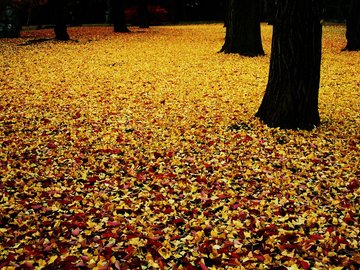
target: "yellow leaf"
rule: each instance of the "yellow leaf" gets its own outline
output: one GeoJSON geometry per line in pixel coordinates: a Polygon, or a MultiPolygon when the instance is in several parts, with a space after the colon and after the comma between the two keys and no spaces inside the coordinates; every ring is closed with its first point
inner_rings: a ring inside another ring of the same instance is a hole
{"type": "Polygon", "coordinates": [[[165,259],[167,259],[171,257],[171,252],[167,249],[165,247],[161,247],[158,251],[161,256],[165,259]]]}
{"type": "Polygon", "coordinates": [[[287,250],[283,250],[281,254],[284,256],[286,256],[292,258],[294,257],[295,250],[293,250],[290,252],[287,251],[287,250]]]}
{"type": "Polygon", "coordinates": [[[54,256],[51,256],[48,262],[48,264],[52,264],[58,257],[57,255],[52,255],[54,256]]]}

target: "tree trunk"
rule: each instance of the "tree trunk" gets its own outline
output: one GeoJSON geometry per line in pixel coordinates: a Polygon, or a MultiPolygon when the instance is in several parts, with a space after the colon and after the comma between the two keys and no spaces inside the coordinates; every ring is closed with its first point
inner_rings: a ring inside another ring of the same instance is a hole
{"type": "Polygon", "coordinates": [[[236,53],[247,56],[253,56],[264,55],[261,39],[260,20],[260,4],[259,0],[228,0],[228,9],[226,17],[226,33],[225,42],[220,52],[229,53],[236,53]]]}
{"type": "Polygon", "coordinates": [[[18,15],[18,10],[12,4],[11,6],[11,1],[7,1],[5,2],[0,4],[0,38],[16,38],[20,37],[20,33],[21,27],[20,19],[18,15]]]}
{"type": "Polygon", "coordinates": [[[224,0],[225,2],[225,7],[224,22],[224,27],[228,27],[229,25],[230,9],[230,0],[224,0]]]}
{"type": "Polygon", "coordinates": [[[352,0],[350,7],[346,25],[347,29],[346,33],[347,43],[346,48],[345,46],[344,50],[355,51],[360,50],[360,0],[352,0]]]}
{"type": "Polygon", "coordinates": [[[124,0],[111,0],[111,11],[114,29],[114,32],[129,32],[129,30],[127,27],[125,17],[125,5],[124,0]]]}
{"type": "Polygon", "coordinates": [[[278,127],[288,129],[302,129],[309,130],[320,124],[320,119],[318,109],[318,96],[320,76],[321,51],[322,28],[320,15],[321,11],[320,0],[280,0],[277,4],[277,11],[274,21],[272,47],[269,76],[267,87],[260,107],[256,115],[270,127],[278,127]]]}
{"type": "Polygon", "coordinates": [[[266,18],[269,25],[272,25],[274,20],[276,9],[275,11],[276,0],[265,0],[266,8],[266,18]]]}
{"type": "Polygon", "coordinates": [[[67,32],[67,21],[66,4],[66,0],[49,0],[49,5],[51,6],[52,14],[55,26],[54,29],[55,34],[55,38],[58,40],[69,40],[70,38],[67,32]]]}
{"type": "Polygon", "coordinates": [[[150,24],[149,19],[150,21],[149,15],[148,4],[148,0],[138,0],[138,13],[139,27],[142,28],[149,28],[150,24]]]}

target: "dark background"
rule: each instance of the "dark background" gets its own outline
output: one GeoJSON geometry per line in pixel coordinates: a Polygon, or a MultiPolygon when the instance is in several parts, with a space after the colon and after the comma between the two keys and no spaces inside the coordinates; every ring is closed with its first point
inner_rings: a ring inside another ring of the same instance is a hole
{"type": "MultiPolygon", "coordinates": [[[[224,20],[225,14],[226,0],[149,0],[150,22],[152,25],[169,23],[205,21],[220,21],[224,20]]],[[[111,23],[108,0],[67,0],[68,22],[70,25],[111,23]]],[[[41,1],[21,1],[17,6],[18,12],[22,25],[36,25],[41,27],[52,24],[48,4],[41,4],[41,1]]],[[[329,21],[342,22],[346,19],[350,0],[323,0],[324,4],[324,19],[329,21]]],[[[127,23],[136,25],[138,21],[137,12],[137,0],[125,0],[126,4],[126,15],[127,23]]],[[[276,0],[261,0],[262,4],[262,20],[267,22],[269,2],[276,0]]]]}

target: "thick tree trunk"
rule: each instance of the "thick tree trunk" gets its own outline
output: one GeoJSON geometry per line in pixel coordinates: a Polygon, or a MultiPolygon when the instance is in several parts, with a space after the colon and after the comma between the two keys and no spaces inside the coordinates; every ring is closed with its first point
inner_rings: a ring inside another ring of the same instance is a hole
{"type": "Polygon", "coordinates": [[[275,9],[276,4],[276,0],[265,0],[266,6],[266,15],[267,21],[269,25],[272,25],[274,20],[276,10],[275,9]]]}
{"type": "Polygon", "coordinates": [[[129,32],[129,30],[127,27],[125,17],[125,5],[124,0],[111,0],[111,11],[114,29],[114,32],[129,32]]]}
{"type": "Polygon", "coordinates": [[[320,0],[279,0],[277,6],[277,11],[274,22],[272,48],[268,84],[260,107],[256,115],[258,117],[271,127],[277,127],[289,129],[304,129],[309,130],[320,124],[320,119],[318,109],[318,95],[320,76],[321,51],[322,28],[320,15],[321,9],[320,4],[320,0]]]}
{"type": "Polygon", "coordinates": [[[350,7],[346,25],[347,27],[346,36],[347,40],[347,44],[344,50],[355,51],[360,50],[360,0],[352,0],[350,7]]]}
{"type": "Polygon", "coordinates": [[[55,38],[58,40],[69,40],[70,38],[67,32],[67,21],[66,4],[66,0],[52,0],[48,2],[51,7],[52,13],[52,14],[55,26],[54,29],[55,34],[55,38]]]}
{"type": "Polygon", "coordinates": [[[225,7],[224,22],[224,27],[228,27],[229,23],[230,13],[230,0],[224,0],[225,2],[225,7]]]}
{"type": "Polygon", "coordinates": [[[149,19],[150,21],[148,6],[148,0],[138,0],[138,11],[139,27],[142,28],[149,28],[150,24],[149,19]]]}
{"type": "Polygon", "coordinates": [[[260,4],[259,0],[229,0],[228,7],[226,25],[226,33],[225,42],[220,52],[229,53],[236,53],[247,56],[253,56],[264,55],[261,39],[260,20],[260,4]]]}

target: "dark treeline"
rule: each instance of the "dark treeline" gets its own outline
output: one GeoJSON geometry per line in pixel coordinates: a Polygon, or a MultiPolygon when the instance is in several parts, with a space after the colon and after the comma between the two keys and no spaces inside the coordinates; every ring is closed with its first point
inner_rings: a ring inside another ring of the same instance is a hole
{"type": "MultiPolygon", "coordinates": [[[[190,21],[224,20],[225,16],[226,0],[147,0],[150,12],[150,23],[154,24],[171,22],[190,21]]],[[[75,25],[91,23],[110,23],[111,19],[110,0],[66,0],[67,4],[67,20],[68,24],[75,25]]],[[[17,0],[17,11],[23,25],[42,25],[51,24],[51,17],[49,17],[49,6],[45,3],[48,1],[25,1],[17,0]]],[[[350,0],[323,0],[325,8],[324,11],[324,17],[326,20],[343,22],[347,16],[350,0]]],[[[140,18],[137,14],[138,10],[137,7],[139,0],[124,0],[126,9],[126,19],[129,24],[134,24],[139,23],[140,18]]],[[[261,17],[262,21],[267,21],[271,19],[271,7],[276,0],[261,0],[261,17]]],[[[0,2],[0,12],[5,11],[4,3],[12,1],[10,0],[4,0],[0,2]]]]}

